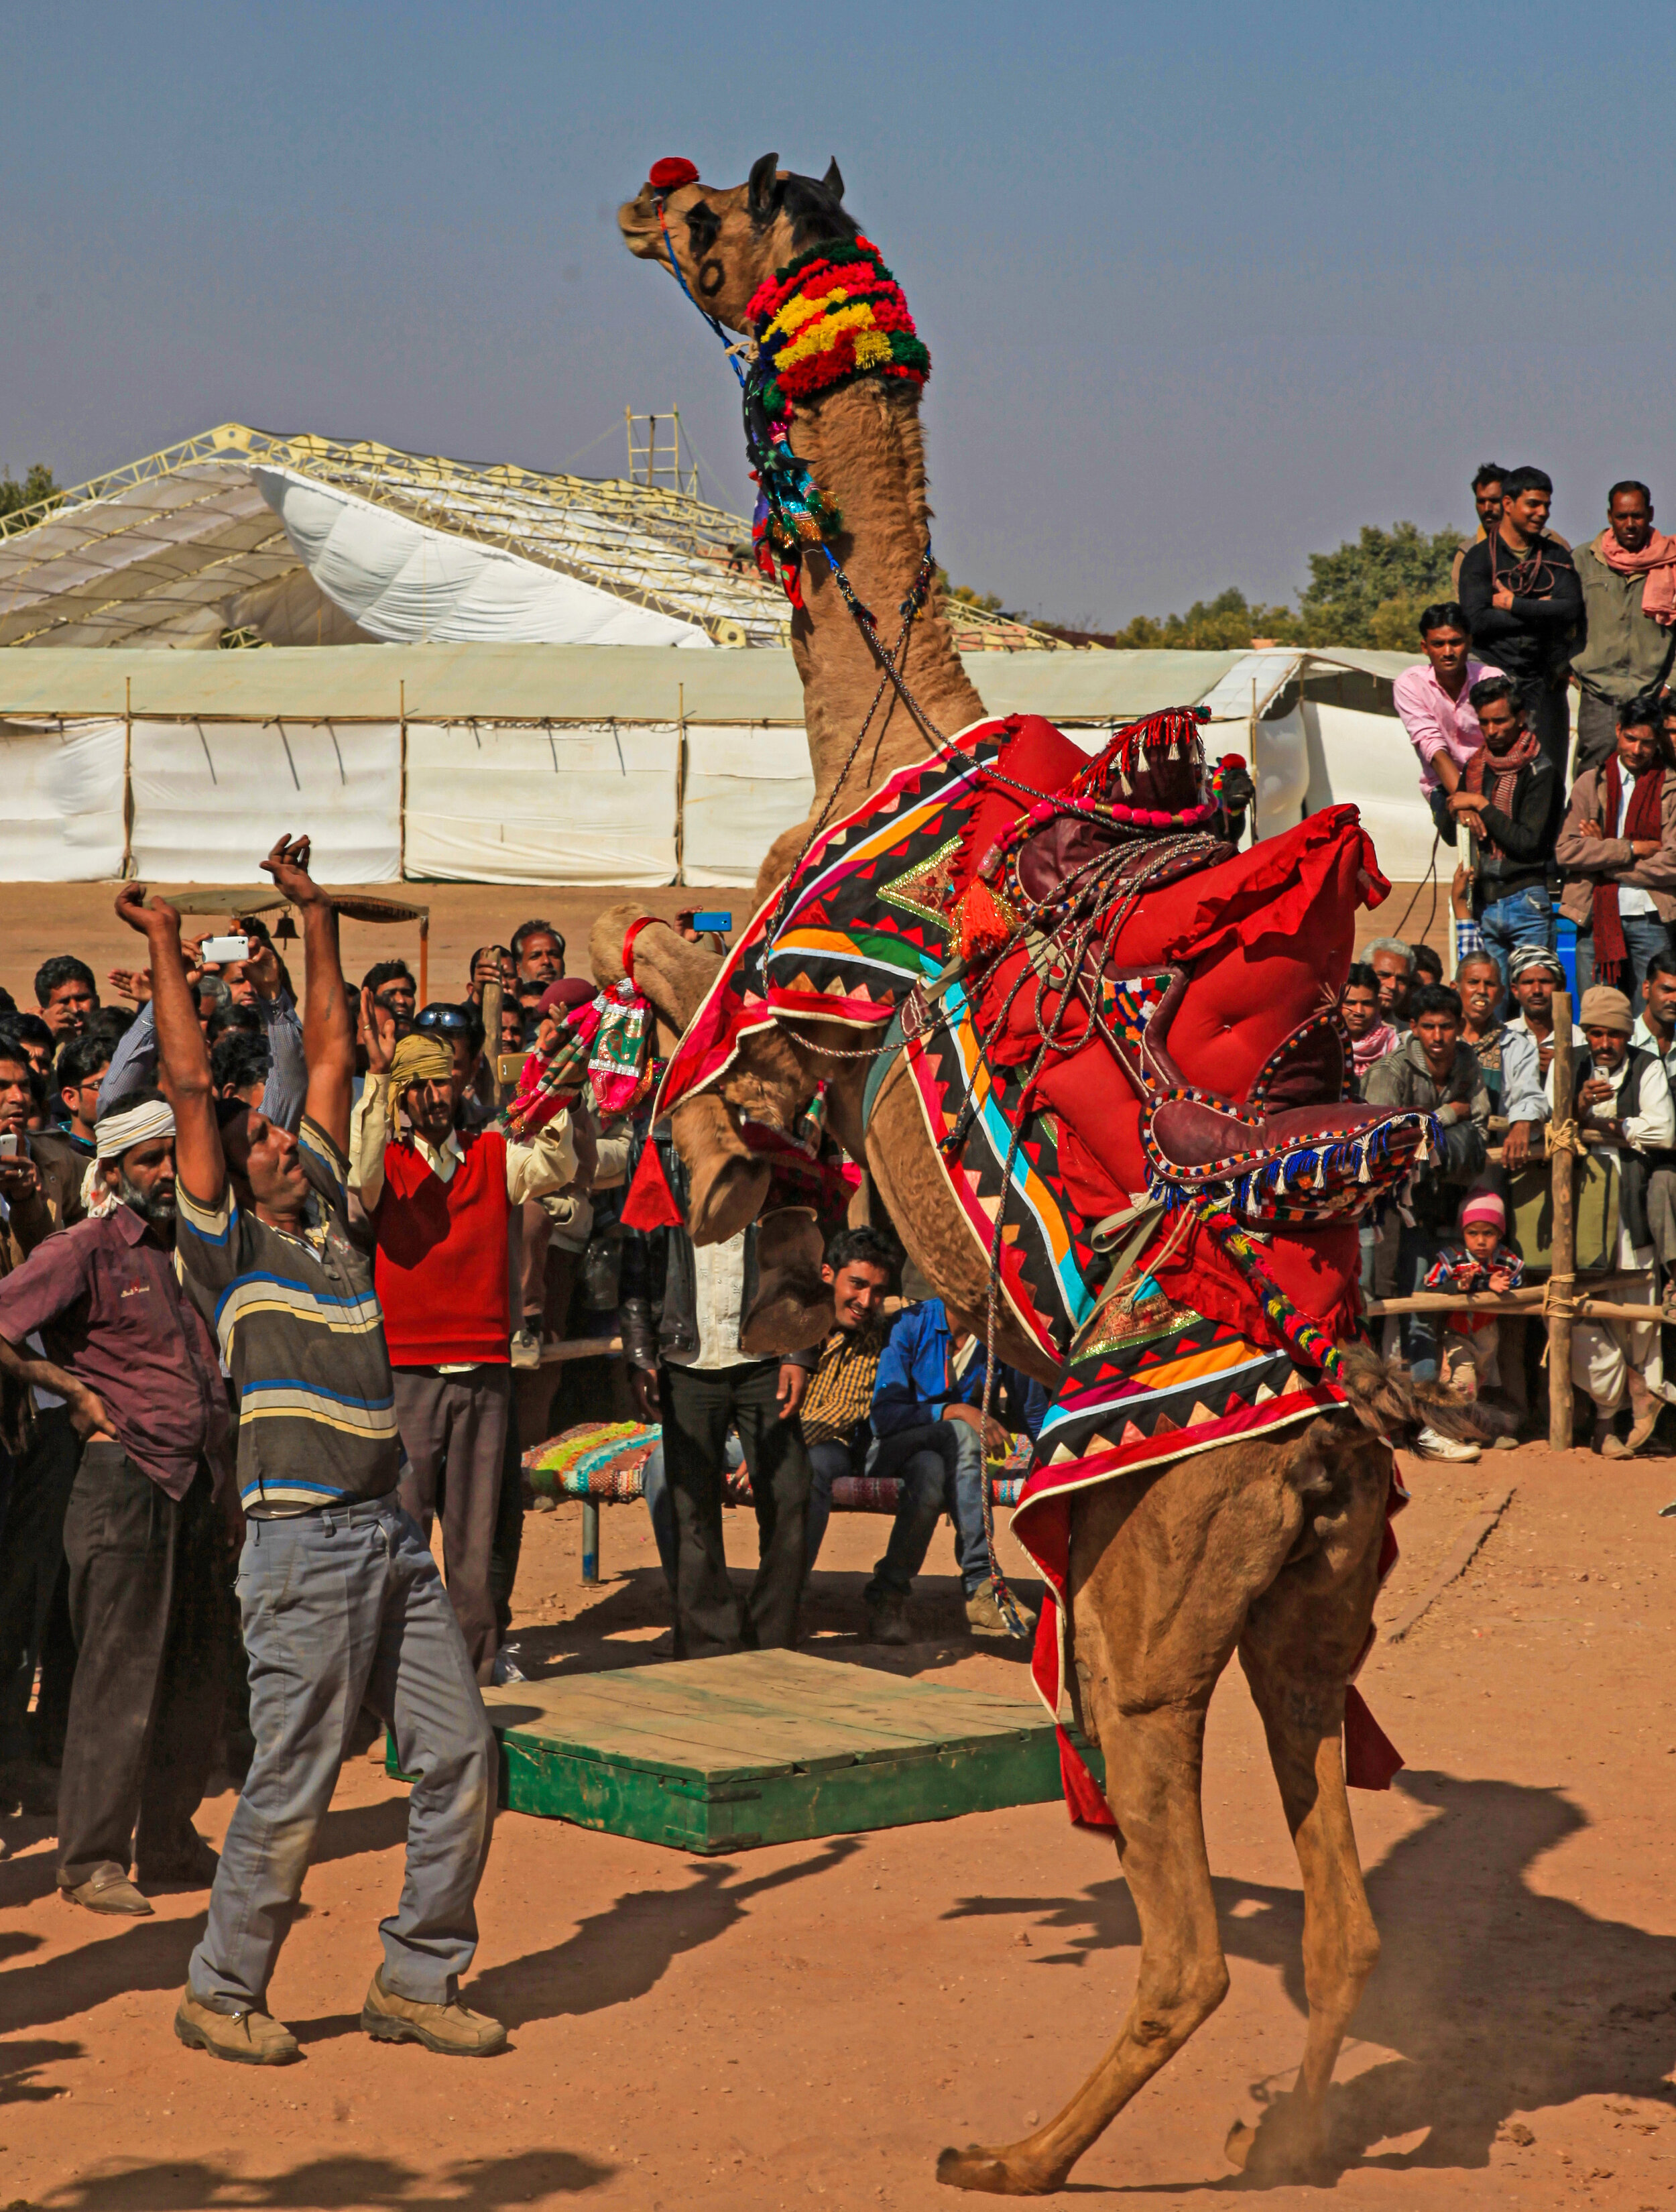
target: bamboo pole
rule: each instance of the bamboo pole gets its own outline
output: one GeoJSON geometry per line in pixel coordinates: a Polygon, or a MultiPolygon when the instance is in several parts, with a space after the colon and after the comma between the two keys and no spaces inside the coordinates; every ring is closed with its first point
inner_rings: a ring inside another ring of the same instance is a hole
{"type": "Polygon", "coordinates": [[[482,997],[482,1014],[484,1028],[484,1048],[489,1056],[493,1106],[497,1115],[503,1103],[504,1090],[501,1077],[501,1024],[504,986],[498,972],[494,980],[484,982],[482,997]]]}
{"type": "MultiPolygon", "coordinates": [[[[1553,1295],[1548,1311],[1548,1370],[1551,1449],[1570,1450],[1573,1439],[1573,1385],[1571,1370],[1576,1255],[1575,1156],[1568,1143],[1552,1145],[1552,1235],[1550,1286],[1553,1295]]],[[[1568,992],[1558,989],[1553,995],[1553,1130],[1565,1130],[1575,1116],[1575,1080],[1571,1001],[1568,992]]]]}

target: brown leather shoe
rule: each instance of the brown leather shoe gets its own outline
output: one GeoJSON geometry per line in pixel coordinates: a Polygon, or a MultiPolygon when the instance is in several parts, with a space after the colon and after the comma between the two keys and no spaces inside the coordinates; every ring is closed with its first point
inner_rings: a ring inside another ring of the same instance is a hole
{"type": "Polygon", "coordinates": [[[300,2047],[289,2031],[267,2014],[257,2011],[224,2012],[197,1999],[189,1984],[184,1993],[173,2021],[177,2039],[186,2047],[204,2050],[217,2058],[244,2064],[265,2066],[289,2064],[301,2057],[300,2047]]]}
{"type": "Polygon", "coordinates": [[[975,1637],[995,1639],[1028,1638],[1034,1633],[1036,1613],[1013,1593],[1013,1605],[1020,1624],[1017,1632],[1009,1625],[998,1597],[993,1578],[987,1579],[964,1603],[969,1633],[975,1637]]]}
{"type": "Polygon", "coordinates": [[[471,2012],[457,2001],[447,2004],[418,2002],[388,1990],[383,1984],[380,1967],[369,1987],[361,2015],[361,2027],[373,2039],[393,2042],[413,2041],[436,2053],[452,2056],[485,2056],[498,2053],[507,2046],[505,2027],[489,2016],[471,2012]]]}
{"type": "Polygon", "coordinates": [[[78,1886],[59,1882],[59,1893],[64,1900],[98,1913],[116,1916],[149,1917],[155,1909],[129,1878],[126,1871],[110,1862],[95,1869],[94,1874],[78,1886]]]}

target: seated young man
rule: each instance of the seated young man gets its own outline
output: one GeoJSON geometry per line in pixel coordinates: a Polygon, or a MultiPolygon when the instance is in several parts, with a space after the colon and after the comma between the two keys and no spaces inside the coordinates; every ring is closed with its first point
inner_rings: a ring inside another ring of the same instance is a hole
{"type": "MultiPolygon", "coordinates": [[[[986,1455],[1004,1456],[1011,1429],[1035,1436],[1048,1404],[1047,1390],[1009,1367],[999,1370],[987,1425],[982,1413],[986,1361],[976,1338],[953,1331],[943,1301],[933,1298],[902,1312],[890,1327],[880,1358],[864,1451],[851,1443],[849,1463],[836,1471],[900,1479],[902,1487],[890,1540],[865,1594],[871,1640],[896,1645],[913,1640],[908,1600],[940,1516],[946,1510],[953,1523],[969,1628],[975,1636],[1000,1638],[1012,1635],[994,1590],[985,1533],[982,1485],[987,1479],[986,1455]]],[[[1034,1630],[1035,1613],[1017,1604],[1023,1632],[1034,1630]]],[[[811,1568],[824,1522],[823,1514],[809,1547],[811,1568]]]]}

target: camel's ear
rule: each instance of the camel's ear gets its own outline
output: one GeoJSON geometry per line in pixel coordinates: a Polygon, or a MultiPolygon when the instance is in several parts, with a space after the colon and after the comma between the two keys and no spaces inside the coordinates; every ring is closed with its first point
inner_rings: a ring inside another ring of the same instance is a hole
{"type": "Polygon", "coordinates": [[[777,175],[778,154],[773,151],[763,155],[752,166],[748,180],[748,210],[754,222],[764,225],[778,208],[781,194],[777,175]]]}
{"type": "Polygon", "coordinates": [[[841,202],[844,193],[844,181],[835,156],[831,158],[828,169],[822,181],[826,189],[831,191],[835,198],[841,202]]]}

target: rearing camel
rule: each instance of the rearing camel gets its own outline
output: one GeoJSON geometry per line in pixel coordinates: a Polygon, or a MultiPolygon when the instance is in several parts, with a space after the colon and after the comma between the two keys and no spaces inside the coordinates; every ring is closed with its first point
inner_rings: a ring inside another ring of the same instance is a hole
{"type": "MultiPolygon", "coordinates": [[[[1043,1611],[1037,1680],[1064,1697],[1104,1759],[1105,1814],[1084,1795],[1081,1814],[1111,1824],[1144,1936],[1135,1994],[1111,2047],[1061,2112],[1019,2142],[943,2153],[939,2180],[996,2194],[1049,2194],[1130,2099],[1219,2003],[1228,1986],[1203,1836],[1199,1795],[1205,1718],[1215,1682],[1236,1650],[1262,1717],[1303,1881],[1309,2033],[1296,2091],[1228,2144],[1234,2160],[1309,2172],[1324,2156],[1323,2104],[1345,2030],[1377,1954],[1346,1798],[1343,1740],[1350,1680],[1368,1645],[1395,1473],[1388,1437],[1421,1421],[1468,1434],[1472,1414],[1305,1329],[1282,1339],[1250,1317],[1224,1255],[1254,1247],[1213,1194],[1226,1183],[1296,1308],[1332,1309],[1331,1336],[1354,1308],[1356,1185],[1377,1158],[1394,1182],[1424,1136],[1343,1103],[1341,1041],[1328,1006],[1350,958],[1355,906],[1381,893],[1352,810],[1339,810],[1245,855],[1218,841],[1198,747],[1178,715],[1102,757],[1087,789],[1064,739],[1040,725],[973,733],[964,753],[991,763],[1003,805],[1010,761],[1029,760],[1016,787],[1057,794],[1042,828],[990,847],[987,884],[1022,897],[1038,862],[1062,890],[1085,867],[1109,869],[1111,926],[1093,943],[1052,934],[978,957],[961,985],[979,1011],[986,1083],[999,1093],[1019,1036],[1008,1031],[1021,959],[1037,959],[1036,1020],[1076,1000],[1081,1066],[1099,1067],[1096,1017],[1150,988],[1133,1066],[1116,1057],[1076,1134],[1079,1176],[1175,1208],[1138,1272],[1072,1287],[1071,1326],[1048,1330],[1011,1291],[999,1319],[1002,1355],[1055,1382],[1089,1373],[1092,1346],[1245,1317],[1252,1361],[1276,1376],[1251,1395],[1251,1433],[1198,1450],[1172,1420],[1165,1453],[1122,1472],[1123,1447],[1094,1431],[1043,1456],[1077,1477],[1037,1505],[1028,1537],[1059,1601],[1043,1611]],[[1126,901],[1124,871],[1137,850],[1170,861],[1146,881],[1188,886],[1126,901]],[[1133,842],[1140,819],[1192,825],[1168,850],[1133,842]]],[[[969,1133],[939,1157],[911,1048],[899,1048],[864,1113],[865,1063],[828,1056],[857,1033],[802,1012],[751,1030],[718,1082],[687,1091],[674,1123],[694,1177],[693,1234],[702,1242],[732,1233],[760,1205],[768,1178],[740,1135],[740,1115],[786,1127],[825,1073],[835,1131],[874,1173],[911,1255],[954,1308],[976,1317],[989,1291],[989,1251],[951,1189],[969,1133]]],[[[669,169],[619,215],[630,249],[647,259],[676,255],[691,291],[734,330],[761,283],[813,245],[853,237],[837,182],[785,175],[767,155],[744,185],[721,191],[669,169]]],[[[860,380],[796,413],[792,441],[846,520],[835,550],[885,632],[920,559],[927,511],[916,397],[860,380]]],[[[793,641],[805,687],[818,815],[877,682],[877,669],[818,559],[807,559],[793,641]]],[[[928,715],[950,737],[981,714],[933,602],[916,634],[908,678],[928,715]]],[[[690,1021],[717,969],[665,930],[637,940],[636,977],[673,1028],[690,1021]]],[[[840,822],[878,792],[886,813],[929,748],[908,717],[895,707],[831,810],[840,822]]],[[[931,907],[927,971],[969,939],[971,872],[942,936],[931,907]]],[[[1052,1070],[1020,1107],[1035,1137],[1070,1124],[1052,1070]]],[[[604,919],[592,946],[601,981],[616,980],[628,908],[604,919]]],[[[777,844],[758,886],[764,896],[804,850],[805,830],[777,844]]]]}

